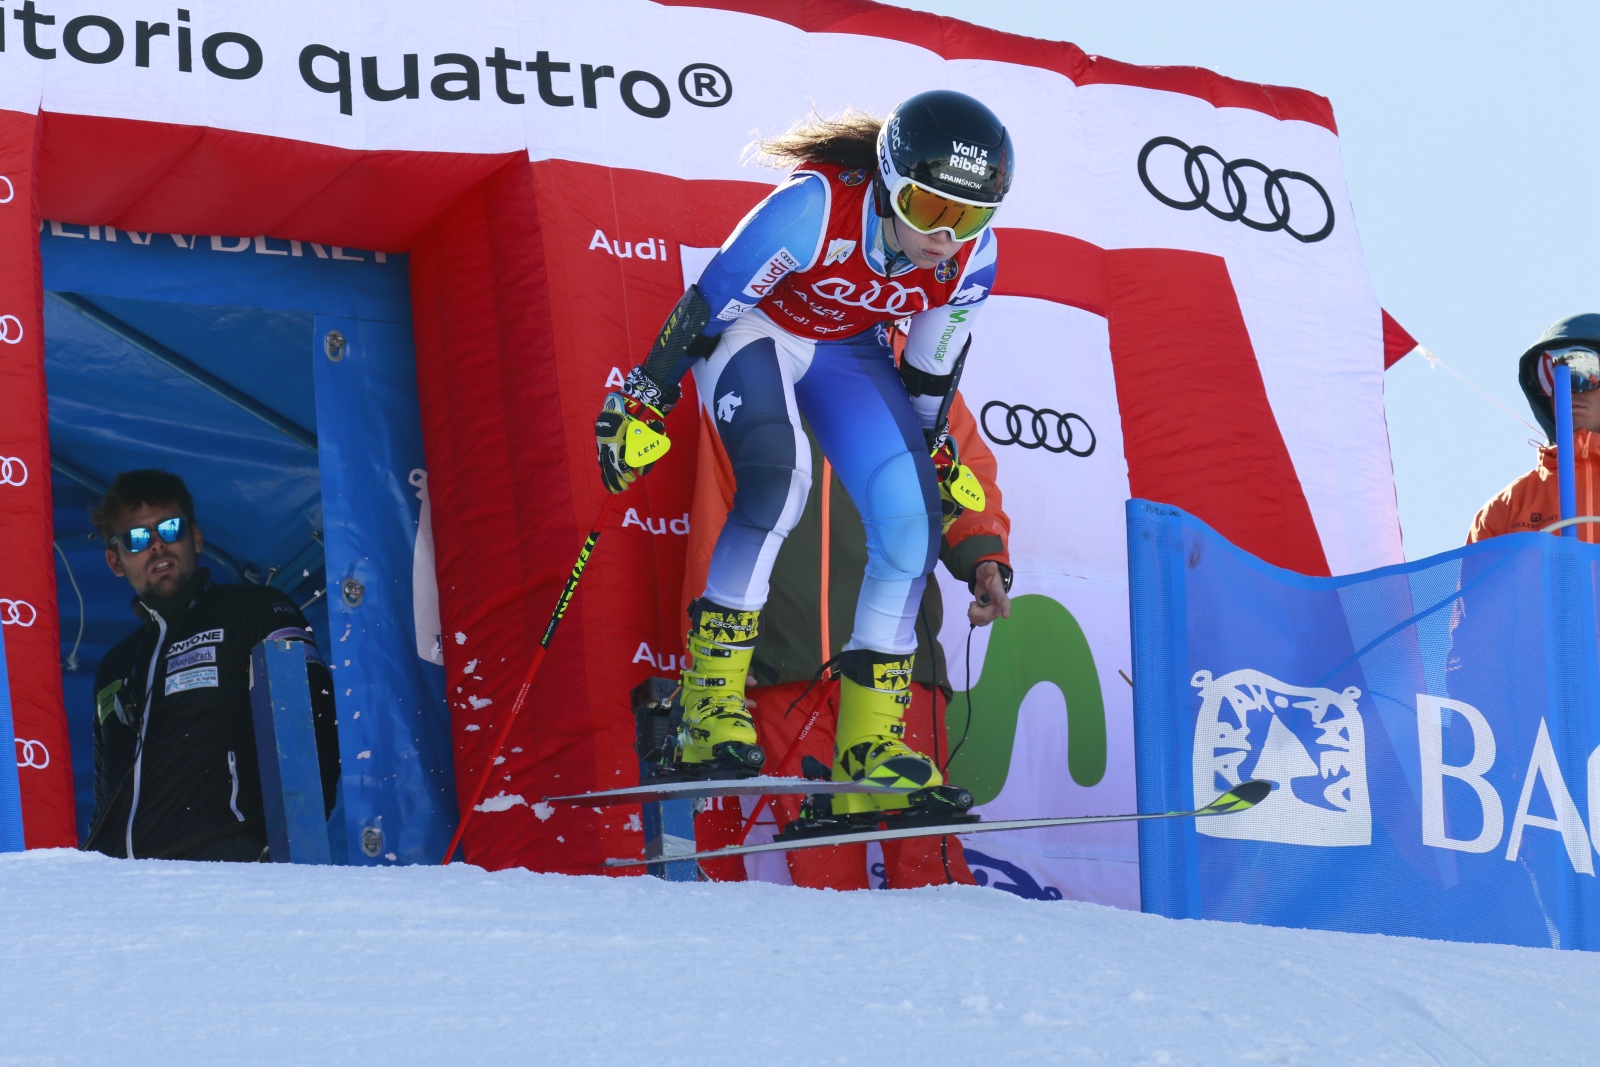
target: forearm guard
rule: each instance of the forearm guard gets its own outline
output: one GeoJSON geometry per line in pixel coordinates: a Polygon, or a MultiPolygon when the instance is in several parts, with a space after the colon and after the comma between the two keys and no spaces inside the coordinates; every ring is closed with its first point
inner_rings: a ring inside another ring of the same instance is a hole
{"type": "MultiPolygon", "coordinates": [[[[938,411],[948,411],[946,400],[954,386],[957,376],[955,372],[945,375],[933,375],[914,366],[906,359],[902,359],[899,369],[899,373],[916,410],[925,413],[937,402],[938,411]]],[[[944,427],[937,424],[923,432],[930,450],[936,449],[943,436],[944,427]]]]}
{"type": "Polygon", "coordinates": [[[905,385],[909,394],[913,396],[936,396],[942,400],[948,393],[955,378],[954,372],[944,375],[934,375],[920,369],[911,364],[909,360],[902,360],[899,370],[902,381],[905,385]]]}
{"type": "Polygon", "coordinates": [[[702,332],[711,319],[710,309],[696,286],[691,285],[670,314],[645,360],[628,378],[638,398],[652,404],[665,416],[682,396],[679,382],[691,359],[709,355],[714,348],[717,339],[704,336],[702,332]]]}

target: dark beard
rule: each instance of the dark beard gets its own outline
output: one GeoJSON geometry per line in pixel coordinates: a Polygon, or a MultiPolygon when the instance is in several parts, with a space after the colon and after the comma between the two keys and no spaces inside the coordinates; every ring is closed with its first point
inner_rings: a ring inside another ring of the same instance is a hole
{"type": "Polygon", "coordinates": [[[139,600],[146,606],[169,620],[185,611],[204,580],[206,573],[204,568],[197,568],[187,580],[170,596],[157,596],[152,594],[140,595],[139,600]]]}

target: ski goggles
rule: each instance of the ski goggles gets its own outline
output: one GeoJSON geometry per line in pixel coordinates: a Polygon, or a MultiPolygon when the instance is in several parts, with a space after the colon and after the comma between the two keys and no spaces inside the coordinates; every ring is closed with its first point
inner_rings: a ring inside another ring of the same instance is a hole
{"type": "Polygon", "coordinates": [[[1540,356],[1538,366],[1538,376],[1541,387],[1546,396],[1554,396],[1554,367],[1557,362],[1569,366],[1572,392],[1576,394],[1600,389],[1600,351],[1586,345],[1575,345],[1545,350],[1540,356]]]}
{"type": "Polygon", "coordinates": [[[134,527],[117,534],[111,538],[113,544],[120,545],[128,554],[138,554],[148,549],[156,536],[165,544],[174,544],[184,539],[188,535],[189,523],[187,519],[181,516],[165,519],[151,526],[134,527]]]}
{"type": "Polygon", "coordinates": [[[978,204],[958,200],[920,185],[908,178],[897,178],[890,190],[890,198],[896,215],[905,223],[920,233],[931,235],[941,230],[948,231],[957,243],[969,241],[980,235],[992,220],[999,204],[978,204]]]}

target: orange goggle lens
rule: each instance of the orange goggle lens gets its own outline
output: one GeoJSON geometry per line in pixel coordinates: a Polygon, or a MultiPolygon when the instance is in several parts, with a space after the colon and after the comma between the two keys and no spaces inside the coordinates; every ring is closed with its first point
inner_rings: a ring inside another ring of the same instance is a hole
{"type": "Polygon", "coordinates": [[[981,206],[956,201],[908,181],[895,195],[894,204],[897,215],[910,226],[922,233],[930,234],[941,229],[949,229],[957,241],[965,242],[979,235],[989,223],[997,209],[997,205],[981,206]]]}

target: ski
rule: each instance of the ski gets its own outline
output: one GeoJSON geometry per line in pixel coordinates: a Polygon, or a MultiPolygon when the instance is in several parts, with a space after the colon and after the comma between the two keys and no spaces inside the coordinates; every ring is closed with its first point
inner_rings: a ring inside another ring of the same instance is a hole
{"type": "Polygon", "coordinates": [[[865,793],[876,794],[905,794],[911,791],[882,786],[791,777],[758,776],[745,778],[715,779],[685,779],[661,782],[645,782],[633,787],[545,798],[546,802],[562,802],[597,807],[628,803],[649,803],[670,800],[741,796],[865,793]]]}
{"type": "Polygon", "coordinates": [[[1194,810],[1158,813],[1010,820],[990,822],[972,821],[906,826],[884,829],[869,829],[795,838],[654,859],[608,859],[603,862],[606,867],[642,866],[652,863],[707,860],[762,853],[929,836],[963,835],[973,833],[1124,822],[1148,821],[1224,815],[1248,809],[1263,800],[1275,787],[1268,781],[1247,781],[1225,793],[1210,804],[1194,810]]]}

